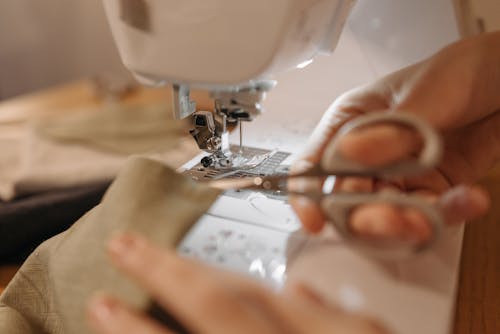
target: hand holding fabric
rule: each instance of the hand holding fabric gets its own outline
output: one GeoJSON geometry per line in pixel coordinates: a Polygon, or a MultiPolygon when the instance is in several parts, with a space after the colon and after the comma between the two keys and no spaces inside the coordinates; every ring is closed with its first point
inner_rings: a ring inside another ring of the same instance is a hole
{"type": "MultiPolygon", "coordinates": [[[[136,235],[127,234],[119,236],[110,242],[109,251],[112,262],[125,274],[130,277],[151,294],[160,306],[167,310],[192,333],[305,333],[318,333],[382,334],[387,332],[374,322],[360,316],[348,314],[337,308],[328,305],[312,291],[302,285],[296,285],[279,294],[266,289],[255,281],[232,273],[217,270],[191,260],[179,257],[174,251],[163,249],[136,235]]],[[[111,297],[99,295],[91,300],[88,310],[90,324],[98,333],[105,334],[137,333],[146,334],[169,334],[174,332],[156,322],[141,312],[111,297]]]]}

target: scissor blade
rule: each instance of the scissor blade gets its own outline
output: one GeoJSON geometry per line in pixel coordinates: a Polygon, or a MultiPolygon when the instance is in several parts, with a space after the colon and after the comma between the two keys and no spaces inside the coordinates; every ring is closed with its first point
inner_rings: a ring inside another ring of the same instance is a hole
{"type": "Polygon", "coordinates": [[[262,180],[262,177],[246,177],[244,178],[218,179],[209,181],[208,184],[211,187],[222,190],[229,190],[246,189],[259,187],[260,185],[258,180],[262,180]]]}

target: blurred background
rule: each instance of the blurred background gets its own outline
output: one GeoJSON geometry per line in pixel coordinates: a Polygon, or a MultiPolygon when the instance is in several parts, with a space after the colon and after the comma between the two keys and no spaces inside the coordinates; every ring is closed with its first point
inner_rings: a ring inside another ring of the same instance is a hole
{"type": "MultiPolygon", "coordinates": [[[[120,61],[106,21],[101,0],[46,0],[42,1],[24,0],[1,0],[0,5],[0,100],[75,79],[104,73],[114,75],[122,75],[125,71],[120,61]]],[[[500,0],[454,0],[461,23],[461,30],[463,34],[473,33],[478,31],[500,29],[500,0]]]]}
{"type": "Polygon", "coordinates": [[[46,0],[42,1],[22,0],[1,0],[0,5],[0,100],[78,78],[91,76],[101,73],[120,73],[125,71],[121,63],[109,30],[103,9],[102,0],[46,0]]]}

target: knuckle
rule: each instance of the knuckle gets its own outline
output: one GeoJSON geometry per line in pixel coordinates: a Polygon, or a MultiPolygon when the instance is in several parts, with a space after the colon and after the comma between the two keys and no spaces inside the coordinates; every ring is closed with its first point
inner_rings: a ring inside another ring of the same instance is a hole
{"type": "Polygon", "coordinates": [[[161,250],[157,250],[152,252],[142,259],[143,263],[142,270],[143,268],[143,275],[149,276],[149,280],[162,285],[166,283],[166,281],[184,282],[188,285],[195,275],[194,270],[181,259],[171,255],[161,250]]]}
{"type": "Polygon", "coordinates": [[[216,284],[205,282],[199,282],[196,291],[196,296],[200,303],[204,307],[212,307],[216,303],[224,302],[227,298],[227,294],[225,290],[216,284]]]}

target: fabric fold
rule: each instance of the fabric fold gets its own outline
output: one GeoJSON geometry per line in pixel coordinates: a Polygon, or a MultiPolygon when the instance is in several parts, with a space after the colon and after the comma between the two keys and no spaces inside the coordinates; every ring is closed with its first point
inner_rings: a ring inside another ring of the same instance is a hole
{"type": "Polygon", "coordinates": [[[133,231],[167,247],[173,247],[219,196],[219,191],[197,183],[178,174],[159,161],[137,157],[129,160],[105,195],[101,204],[90,211],[68,230],[42,244],[27,260],[0,297],[0,333],[17,333],[23,328],[33,327],[36,333],[47,333],[51,334],[68,333],[76,334],[90,333],[85,320],[85,306],[88,299],[95,292],[105,290],[137,307],[145,307],[149,302],[149,298],[143,291],[113,268],[108,261],[106,253],[106,245],[109,238],[119,231],[133,231]],[[27,277],[33,284],[25,285],[27,277]]]}
{"type": "Polygon", "coordinates": [[[112,180],[130,155],[140,154],[149,156],[164,155],[169,162],[169,156],[175,151],[183,152],[185,156],[181,162],[187,161],[198,152],[195,144],[187,135],[186,122],[173,120],[171,109],[165,103],[149,104],[128,104],[124,102],[114,102],[90,108],[70,110],[66,113],[42,113],[38,119],[26,119],[14,124],[2,122],[0,126],[0,201],[10,201],[22,196],[53,190],[112,180]]]}

